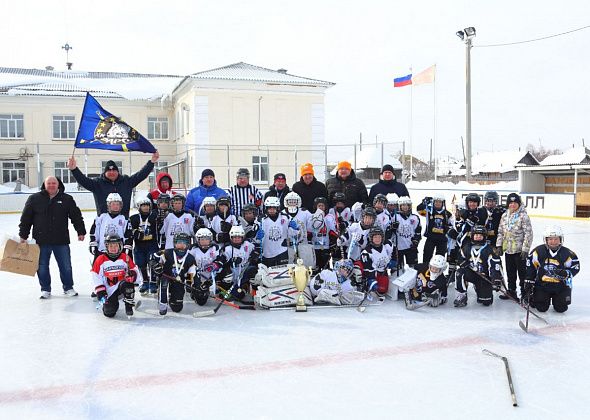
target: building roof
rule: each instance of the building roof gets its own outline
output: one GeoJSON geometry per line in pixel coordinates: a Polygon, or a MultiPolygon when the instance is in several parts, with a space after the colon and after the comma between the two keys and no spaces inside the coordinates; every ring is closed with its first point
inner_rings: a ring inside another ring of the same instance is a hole
{"type": "Polygon", "coordinates": [[[190,75],[190,78],[195,79],[237,80],[261,82],[273,84],[303,85],[310,86],[319,86],[330,87],[336,83],[288,74],[285,69],[274,70],[241,62],[225,66],[214,69],[196,73],[190,75]]]}
{"type": "Polygon", "coordinates": [[[590,150],[583,146],[578,146],[566,150],[560,155],[554,155],[548,156],[539,164],[543,166],[554,165],[586,164],[590,163],[590,150]]]}
{"type": "MultiPolygon", "coordinates": [[[[537,165],[539,164],[535,157],[528,151],[514,150],[507,150],[509,151],[481,152],[472,156],[472,175],[483,174],[501,174],[517,170],[517,166],[522,165],[537,165]]],[[[443,176],[464,176],[466,173],[464,161],[451,158],[446,158],[442,161],[438,161],[438,175],[443,176]]]]}

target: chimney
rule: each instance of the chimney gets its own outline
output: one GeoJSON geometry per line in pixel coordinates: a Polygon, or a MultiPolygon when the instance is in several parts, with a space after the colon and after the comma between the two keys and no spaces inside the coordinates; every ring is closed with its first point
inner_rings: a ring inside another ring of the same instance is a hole
{"type": "Polygon", "coordinates": [[[281,68],[276,71],[283,74],[285,74],[287,73],[287,69],[281,68]]]}

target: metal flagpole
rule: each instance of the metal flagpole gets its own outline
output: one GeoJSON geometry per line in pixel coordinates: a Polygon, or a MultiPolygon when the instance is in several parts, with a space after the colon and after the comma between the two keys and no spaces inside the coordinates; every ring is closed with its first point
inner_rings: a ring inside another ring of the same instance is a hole
{"type": "MultiPolygon", "coordinates": [[[[413,84],[410,84],[410,111],[409,118],[410,116],[409,127],[409,148],[410,164],[410,168],[409,181],[412,181],[413,173],[412,142],[413,144],[412,138],[413,116],[413,84]]],[[[412,74],[412,67],[410,67],[410,74],[412,74]]]]}
{"type": "Polygon", "coordinates": [[[437,181],[437,174],[438,168],[436,147],[437,137],[437,122],[436,115],[437,111],[436,102],[436,63],[434,66],[433,90],[433,105],[434,111],[433,132],[434,130],[433,139],[433,143],[434,165],[434,180],[437,181]]]}

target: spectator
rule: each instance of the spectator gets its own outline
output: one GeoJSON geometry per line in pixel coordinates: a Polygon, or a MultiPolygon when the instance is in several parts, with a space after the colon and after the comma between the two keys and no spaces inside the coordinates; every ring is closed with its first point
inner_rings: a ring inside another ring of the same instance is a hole
{"type": "Polygon", "coordinates": [[[136,173],[130,176],[126,175],[121,175],[117,166],[114,161],[110,160],[106,163],[103,173],[100,177],[94,178],[90,178],[84,175],[77,167],[76,159],[73,156],[68,159],[68,166],[77,182],[83,187],[93,194],[98,215],[107,212],[106,198],[111,193],[119,193],[123,200],[123,207],[122,214],[128,219],[132,192],[135,187],[149,176],[159,158],[159,153],[156,151],[146,165],[136,173]]]}
{"type": "Polygon", "coordinates": [[[274,183],[269,189],[264,196],[264,200],[270,196],[279,198],[281,206],[279,210],[284,210],[284,200],[286,195],[290,192],[290,188],[286,185],[286,177],[284,173],[278,173],[274,175],[274,183]]]}
{"type": "Polygon", "coordinates": [[[395,175],[392,165],[386,163],[381,170],[381,178],[378,183],[375,184],[371,187],[369,195],[369,202],[372,203],[376,195],[379,194],[387,195],[389,193],[395,193],[399,197],[406,196],[410,196],[408,191],[405,185],[397,181],[395,175]]]}
{"type": "Polygon", "coordinates": [[[147,194],[147,198],[152,202],[152,208],[157,208],[157,201],[160,194],[167,194],[172,197],[176,192],[172,191],[173,181],[171,175],[165,172],[159,172],[156,177],[156,188],[151,191],[147,194]]]}
{"type": "Polygon", "coordinates": [[[41,191],[33,194],[29,197],[22,212],[19,227],[19,235],[22,243],[26,242],[32,226],[32,236],[36,241],[40,248],[39,265],[37,273],[41,289],[41,299],[48,299],[51,294],[51,280],[49,263],[52,252],[58,264],[64,294],[70,297],[79,295],[73,288],[73,280],[70,249],[69,245],[70,241],[68,226],[68,218],[70,219],[78,235],[78,240],[83,241],[86,234],[83,217],[72,196],[64,193],[64,185],[57,177],[48,176],[41,187],[41,191]]]}
{"type": "Polygon", "coordinates": [[[314,169],[312,163],[306,163],[300,167],[300,173],[301,177],[299,181],[292,185],[292,191],[296,192],[301,197],[302,203],[302,207],[312,212],[315,197],[323,197],[327,199],[328,193],[325,185],[314,177],[314,169]]]}
{"type": "Polygon", "coordinates": [[[215,172],[208,168],[202,171],[201,178],[199,182],[199,186],[192,189],[188,194],[185,206],[185,210],[195,212],[196,214],[200,214],[203,199],[207,197],[213,197],[217,200],[221,197],[228,196],[228,193],[223,189],[217,186],[217,183],[215,179],[215,172]]]}
{"type": "Polygon", "coordinates": [[[232,213],[237,217],[241,214],[241,210],[243,206],[249,203],[254,204],[261,212],[262,200],[262,193],[254,186],[250,185],[249,180],[250,174],[248,168],[240,168],[237,173],[236,184],[230,188],[231,208],[232,213]]]}
{"type": "Polygon", "coordinates": [[[331,204],[333,197],[336,192],[341,192],[345,194],[346,206],[352,209],[353,204],[358,202],[365,205],[369,203],[368,195],[366,187],[363,181],[357,177],[349,162],[345,161],[342,161],[338,163],[336,176],[327,180],[326,183],[329,201],[331,204]]]}

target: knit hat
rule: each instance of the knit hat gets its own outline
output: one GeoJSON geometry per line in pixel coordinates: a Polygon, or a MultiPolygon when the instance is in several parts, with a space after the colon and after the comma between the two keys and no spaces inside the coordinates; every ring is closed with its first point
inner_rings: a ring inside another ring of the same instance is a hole
{"type": "Polygon", "coordinates": [[[108,171],[109,170],[115,170],[119,173],[119,169],[115,162],[111,160],[110,160],[106,162],[103,173],[108,171]]]}
{"type": "Polygon", "coordinates": [[[388,164],[386,164],[382,167],[381,172],[382,175],[384,171],[389,171],[393,173],[394,173],[394,169],[393,169],[392,165],[388,164]]]}
{"type": "Polygon", "coordinates": [[[214,171],[211,169],[207,168],[202,171],[201,178],[202,179],[207,176],[210,176],[215,177],[214,171]]]}
{"type": "Polygon", "coordinates": [[[314,175],[314,169],[312,164],[310,163],[304,163],[300,168],[300,172],[301,176],[308,175],[314,175]]]}
{"type": "Polygon", "coordinates": [[[341,161],[338,163],[337,170],[343,169],[341,168],[345,168],[351,171],[352,167],[350,163],[351,162],[346,161],[341,161]]]}
{"type": "Polygon", "coordinates": [[[276,181],[278,179],[286,180],[286,177],[284,173],[278,173],[274,175],[274,180],[276,181]]]}
{"type": "Polygon", "coordinates": [[[510,193],[507,197],[507,205],[511,203],[511,202],[515,202],[520,206],[522,203],[521,197],[516,193],[510,193]]]}

